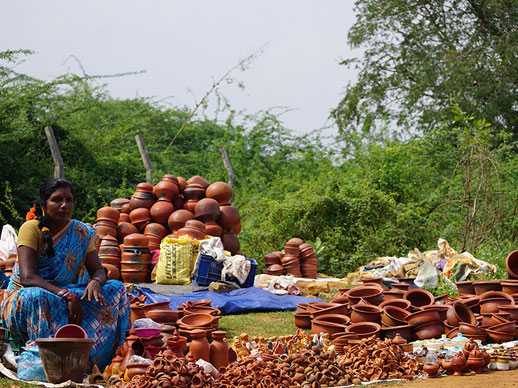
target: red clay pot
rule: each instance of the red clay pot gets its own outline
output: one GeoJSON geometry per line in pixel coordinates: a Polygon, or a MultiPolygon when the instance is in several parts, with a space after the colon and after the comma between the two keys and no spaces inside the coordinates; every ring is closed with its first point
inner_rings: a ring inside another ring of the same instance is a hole
{"type": "Polygon", "coordinates": [[[163,239],[168,233],[167,229],[161,224],[159,223],[150,223],[145,227],[143,235],[149,235],[157,237],[161,239],[163,239]]]}
{"type": "Polygon", "coordinates": [[[418,326],[414,328],[414,332],[416,337],[421,340],[428,339],[436,338],[440,338],[442,334],[444,334],[445,327],[443,322],[439,321],[429,322],[425,324],[418,326]]]}
{"type": "Polygon", "coordinates": [[[224,331],[213,331],[212,334],[213,340],[209,347],[210,357],[210,361],[213,366],[218,370],[223,367],[227,366],[229,362],[229,349],[227,344],[224,340],[227,333],[224,331]]]}
{"type": "Polygon", "coordinates": [[[129,199],[125,198],[119,198],[112,200],[110,203],[110,207],[111,207],[119,211],[120,213],[121,206],[125,204],[129,204],[129,199]]]}
{"type": "Polygon", "coordinates": [[[506,259],[506,268],[508,275],[509,279],[518,279],[518,250],[515,250],[508,254],[507,258],[506,259]]]}
{"type": "Polygon", "coordinates": [[[240,218],[238,209],[230,205],[225,206],[220,206],[219,211],[220,209],[220,214],[216,222],[224,229],[231,229],[240,222],[240,218]]]}
{"type": "Polygon", "coordinates": [[[146,313],[146,317],[151,319],[156,322],[161,323],[169,324],[174,323],[177,321],[178,317],[178,312],[170,309],[166,310],[152,309],[154,310],[151,310],[146,313]]]}
{"type": "Polygon", "coordinates": [[[156,184],[153,190],[154,195],[159,199],[165,199],[171,202],[178,197],[179,193],[178,185],[175,183],[168,180],[162,180],[156,184]]]}
{"type": "Polygon", "coordinates": [[[195,217],[203,222],[215,222],[218,218],[220,214],[220,206],[218,202],[214,199],[208,198],[204,198],[197,202],[194,209],[195,213],[195,217]]]}
{"type": "Polygon", "coordinates": [[[169,228],[174,232],[184,227],[184,226],[187,221],[195,219],[195,217],[193,213],[189,211],[184,209],[180,209],[175,211],[169,216],[168,223],[169,228]]]}
{"type": "Polygon", "coordinates": [[[486,292],[491,291],[501,291],[501,287],[500,280],[494,280],[492,281],[474,281],[473,284],[475,291],[476,295],[481,295],[486,292]]]}
{"type": "Polygon", "coordinates": [[[149,209],[145,208],[139,208],[132,210],[129,215],[130,219],[133,224],[139,223],[152,220],[151,219],[151,217],[149,209]]]}
{"type": "Polygon", "coordinates": [[[97,210],[97,219],[108,219],[112,220],[116,223],[118,223],[120,215],[120,212],[112,207],[103,207],[97,210]]]}
{"type": "Polygon", "coordinates": [[[415,289],[411,289],[405,292],[403,298],[409,300],[414,307],[421,307],[427,305],[434,304],[434,296],[429,291],[419,288],[415,289]]]}
{"type": "Polygon", "coordinates": [[[188,184],[186,188],[184,189],[183,193],[185,201],[198,201],[203,198],[205,194],[205,190],[201,185],[193,183],[194,184],[188,184]]]}
{"type": "Polygon", "coordinates": [[[226,205],[230,204],[230,200],[232,196],[232,187],[228,184],[224,182],[214,182],[207,187],[206,192],[206,197],[214,199],[221,205],[226,205]]]}
{"type": "Polygon", "coordinates": [[[462,281],[460,282],[456,282],[455,285],[456,283],[458,289],[459,295],[475,295],[475,290],[472,281],[462,281]]]}
{"type": "Polygon", "coordinates": [[[412,339],[411,326],[409,325],[399,325],[401,326],[383,327],[382,327],[380,331],[382,339],[389,338],[393,338],[398,334],[407,341],[410,342],[412,339]]]}
{"type": "Polygon", "coordinates": [[[372,305],[364,305],[358,304],[351,307],[352,310],[351,315],[351,323],[366,322],[370,322],[381,323],[381,316],[383,311],[380,307],[372,305]]]}
{"type": "Polygon", "coordinates": [[[379,324],[371,322],[364,322],[362,323],[356,323],[352,324],[346,328],[346,333],[353,333],[357,335],[360,339],[369,337],[374,335],[379,338],[379,333],[381,328],[379,324]]]}
{"type": "Polygon", "coordinates": [[[117,231],[117,237],[119,242],[123,242],[125,237],[129,235],[134,233],[138,233],[138,231],[137,227],[129,222],[122,222],[118,224],[117,231]]]}
{"type": "Polygon", "coordinates": [[[474,315],[468,307],[463,303],[459,301],[455,301],[450,307],[446,314],[448,322],[451,326],[457,327],[462,322],[470,323],[471,324],[476,325],[476,320],[474,315]]]}
{"type": "Polygon", "coordinates": [[[232,232],[224,232],[221,238],[222,244],[223,242],[224,249],[228,251],[233,255],[237,254],[237,253],[240,249],[240,245],[238,237],[232,232]]]}
{"type": "Polygon", "coordinates": [[[346,292],[346,296],[348,297],[350,306],[354,305],[360,302],[360,299],[364,299],[366,301],[371,304],[378,304],[383,301],[383,297],[382,290],[377,287],[369,286],[359,286],[353,288],[346,292]]]}
{"type": "Polygon", "coordinates": [[[408,300],[400,298],[401,299],[394,299],[386,300],[379,305],[380,308],[385,309],[386,306],[392,306],[400,308],[404,310],[408,310],[411,306],[411,304],[408,300]]]}
{"type": "MultiPolygon", "coordinates": [[[[154,222],[162,224],[167,224],[169,217],[175,210],[172,202],[166,199],[160,199],[150,208],[149,212],[151,217],[154,222]]],[[[131,219],[131,212],[130,217],[131,219]]]]}
{"type": "Polygon", "coordinates": [[[387,305],[384,307],[384,311],[382,315],[381,320],[384,325],[389,327],[406,325],[407,318],[410,314],[409,312],[403,309],[393,306],[387,305]]]}

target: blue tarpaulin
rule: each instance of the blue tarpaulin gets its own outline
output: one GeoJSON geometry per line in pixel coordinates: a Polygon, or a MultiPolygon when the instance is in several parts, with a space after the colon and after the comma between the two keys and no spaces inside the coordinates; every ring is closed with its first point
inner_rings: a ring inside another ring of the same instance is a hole
{"type": "Polygon", "coordinates": [[[236,289],[226,293],[219,293],[208,291],[203,291],[171,296],[158,294],[148,288],[138,286],[130,293],[135,296],[143,294],[147,296],[146,303],[151,303],[163,301],[170,301],[170,306],[173,310],[187,301],[194,301],[204,299],[211,299],[213,307],[219,306],[219,308],[224,315],[249,312],[295,310],[297,307],[297,303],[305,303],[317,301],[323,301],[320,299],[289,295],[276,295],[263,289],[255,287],[236,289]]]}

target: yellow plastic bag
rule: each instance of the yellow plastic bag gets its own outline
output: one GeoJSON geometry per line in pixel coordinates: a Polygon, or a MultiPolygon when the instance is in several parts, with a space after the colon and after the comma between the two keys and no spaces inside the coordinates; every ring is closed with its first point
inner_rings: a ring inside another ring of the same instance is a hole
{"type": "Polygon", "coordinates": [[[174,284],[183,285],[190,284],[191,280],[191,274],[194,262],[198,252],[198,242],[188,236],[182,236],[179,238],[164,238],[161,243],[158,264],[157,262],[156,278],[155,282],[158,284],[174,284]]]}

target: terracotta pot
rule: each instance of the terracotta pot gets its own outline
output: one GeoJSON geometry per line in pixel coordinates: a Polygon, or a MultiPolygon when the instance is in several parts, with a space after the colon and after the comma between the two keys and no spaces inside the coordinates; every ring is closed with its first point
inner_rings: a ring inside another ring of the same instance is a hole
{"type": "Polygon", "coordinates": [[[514,251],[511,251],[506,258],[506,268],[508,275],[509,279],[518,279],[518,250],[514,251]]]}
{"type": "Polygon", "coordinates": [[[210,236],[217,237],[221,237],[223,230],[218,224],[210,222],[209,222],[205,224],[206,228],[206,234],[210,236]]]}
{"type": "Polygon", "coordinates": [[[322,320],[318,319],[313,319],[311,322],[311,334],[328,333],[330,335],[340,332],[344,332],[345,328],[346,328],[346,324],[341,324],[322,320]]]}
{"type": "Polygon", "coordinates": [[[207,187],[206,192],[206,197],[214,199],[221,205],[226,205],[230,204],[230,200],[232,196],[232,187],[228,184],[224,182],[214,182],[207,187]]]}
{"type": "MultiPolygon", "coordinates": [[[[135,193],[132,197],[129,204],[129,213],[134,210],[140,208],[144,208],[148,209],[152,206],[155,201],[155,199],[152,193],[150,193],[139,195],[139,193],[135,193]]],[[[122,208],[121,206],[121,213],[123,210],[125,205],[124,204],[122,208]]]]}
{"type": "Polygon", "coordinates": [[[451,326],[457,327],[462,322],[470,323],[471,324],[476,325],[476,320],[474,315],[468,307],[460,301],[455,301],[450,307],[446,314],[448,322],[451,326]]]}
{"type": "Polygon", "coordinates": [[[213,340],[209,347],[210,357],[210,361],[218,371],[219,369],[227,366],[229,362],[228,351],[228,345],[224,340],[227,333],[224,331],[215,331],[211,333],[214,340],[213,340]]]}
{"type": "Polygon", "coordinates": [[[379,337],[379,333],[381,328],[377,323],[367,322],[357,323],[352,324],[346,328],[346,333],[353,333],[357,335],[360,339],[369,337],[375,335],[373,336],[379,337]]]}
{"type": "MultiPolygon", "coordinates": [[[[153,221],[160,224],[167,224],[169,217],[175,210],[173,204],[169,200],[165,199],[159,199],[150,209],[150,215],[153,221]]],[[[131,219],[131,212],[130,217],[131,219]]]]}
{"type": "Polygon", "coordinates": [[[191,331],[190,334],[192,340],[189,347],[189,352],[194,356],[195,360],[202,359],[210,363],[210,347],[206,335],[205,331],[197,329],[191,331]]]}
{"type": "Polygon", "coordinates": [[[142,182],[136,185],[136,192],[145,192],[152,193],[153,191],[153,187],[150,183],[146,182],[142,182]]]}
{"type": "Polygon", "coordinates": [[[120,224],[122,222],[126,222],[130,223],[131,222],[129,216],[129,214],[124,213],[120,213],[120,215],[118,223],[120,224]]]}
{"type": "Polygon", "coordinates": [[[129,213],[130,219],[133,224],[140,223],[146,221],[150,221],[151,217],[149,209],[145,208],[137,208],[133,210],[129,213]]]}
{"type": "Polygon", "coordinates": [[[139,303],[133,303],[130,305],[131,315],[131,321],[133,322],[138,319],[146,318],[145,312],[144,310],[144,306],[139,303]]]}
{"type": "Polygon", "coordinates": [[[218,317],[221,316],[221,312],[218,308],[214,308],[209,306],[201,306],[193,305],[195,306],[185,307],[183,310],[184,315],[195,314],[207,314],[218,317]]]}
{"type": "Polygon", "coordinates": [[[147,239],[143,234],[138,233],[134,233],[134,234],[127,235],[124,239],[124,246],[127,247],[147,247],[148,240],[147,239]]]}
{"type": "Polygon", "coordinates": [[[497,313],[499,310],[499,306],[508,305],[514,305],[514,300],[511,302],[509,299],[505,298],[488,298],[490,299],[485,299],[480,301],[480,310],[482,314],[493,313],[497,313]]]}
{"type": "Polygon", "coordinates": [[[418,326],[414,328],[414,332],[416,337],[421,340],[436,338],[440,338],[443,333],[444,335],[445,328],[444,323],[440,321],[436,321],[434,322],[429,322],[425,324],[418,326]]]}
{"type": "Polygon", "coordinates": [[[177,210],[170,215],[167,223],[169,227],[173,232],[183,228],[183,227],[187,221],[192,220],[195,218],[194,214],[189,211],[184,209],[179,209],[181,210],[177,210]]]}
{"type": "Polygon", "coordinates": [[[404,295],[404,291],[400,290],[395,290],[393,291],[387,291],[383,292],[383,295],[385,300],[402,299],[404,295]]]}
{"type": "Polygon", "coordinates": [[[358,304],[351,307],[352,310],[351,315],[351,323],[366,322],[370,322],[381,323],[381,316],[383,311],[380,307],[372,305],[362,305],[358,304]]]}
{"type": "Polygon", "coordinates": [[[173,202],[173,204],[175,208],[175,210],[179,210],[184,208],[184,205],[185,201],[183,195],[178,196],[173,202]]]}
{"type": "Polygon", "coordinates": [[[385,305],[381,320],[384,325],[389,327],[393,326],[397,326],[406,325],[406,319],[411,314],[407,311],[398,307],[387,305],[385,305]]]}
{"type": "Polygon", "coordinates": [[[119,269],[114,265],[105,263],[101,263],[104,268],[106,272],[106,276],[108,280],[119,280],[120,278],[120,274],[119,269]]]}
{"type": "Polygon", "coordinates": [[[323,314],[325,315],[320,315],[316,318],[314,319],[317,319],[322,322],[331,323],[343,326],[345,327],[351,320],[347,316],[340,314],[323,314]]]}
{"type": "Polygon", "coordinates": [[[359,286],[349,290],[346,294],[349,300],[349,304],[352,306],[360,302],[360,299],[364,299],[367,302],[374,305],[383,302],[383,295],[382,290],[377,287],[369,286],[359,286]]]}
{"type": "Polygon", "coordinates": [[[386,300],[379,305],[380,308],[385,309],[386,306],[392,306],[400,308],[404,310],[408,310],[409,309],[411,305],[410,301],[400,298],[402,299],[394,299],[386,300]]]}
{"type": "Polygon", "coordinates": [[[117,229],[112,227],[105,226],[96,224],[94,227],[96,232],[99,236],[103,237],[107,235],[110,235],[114,237],[117,237],[117,229]]]}
{"type": "Polygon", "coordinates": [[[510,295],[517,293],[518,293],[518,279],[511,279],[509,280],[501,280],[501,282],[502,292],[503,292],[510,295]]]}
{"type": "Polygon", "coordinates": [[[54,336],[54,338],[61,338],[61,339],[65,338],[72,339],[72,338],[79,339],[84,339],[88,338],[88,336],[84,329],[81,326],[73,324],[67,324],[65,325],[60,327],[56,332],[54,336]]]}
{"type": "Polygon", "coordinates": [[[220,214],[220,209],[219,211],[220,206],[218,202],[214,199],[208,198],[204,198],[197,202],[194,209],[195,213],[195,217],[203,222],[215,222],[218,218],[220,214]]]}
{"type": "Polygon", "coordinates": [[[477,296],[472,296],[474,297],[462,299],[461,301],[475,314],[479,314],[480,312],[480,307],[479,302],[480,304],[480,298],[477,296]]]}
{"type": "Polygon", "coordinates": [[[473,284],[475,291],[476,295],[481,295],[486,292],[491,291],[500,291],[501,287],[500,280],[494,280],[492,281],[474,281],[473,284]]]}
{"type": "Polygon", "coordinates": [[[452,359],[451,362],[451,366],[455,373],[453,374],[456,376],[462,376],[462,372],[466,366],[467,364],[466,360],[462,352],[458,352],[452,359]]]}
{"type": "Polygon", "coordinates": [[[129,202],[127,203],[122,204],[120,210],[121,214],[129,214],[130,210],[131,212],[130,204],[129,202]]]}
{"type": "Polygon", "coordinates": [[[509,320],[516,321],[518,321],[518,306],[516,305],[500,305],[502,306],[498,306],[499,312],[502,313],[508,313],[509,315],[509,320]]]}
{"type": "Polygon", "coordinates": [[[391,283],[392,289],[398,290],[406,292],[409,288],[411,286],[407,283],[391,283]]]}
{"type": "Polygon", "coordinates": [[[149,366],[149,364],[143,363],[132,363],[126,365],[125,373],[125,377],[126,377],[130,380],[132,380],[134,376],[143,375],[145,374],[149,366]]]}
{"type": "Polygon", "coordinates": [[[184,226],[184,227],[178,230],[177,233],[178,236],[187,235],[195,239],[200,240],[204,239],[206,235],[205,233],[198,230],[199,229],[194,229],[190,227],[184,226]]]}
{"type": "Polygon", "coordinates": [[[456,282],[455,285],[456,283],[458,289],[459,295],[475,295],[475,290],[472,281],[462,281],[460,282],[456,282]]]}
{"type": "Polygon", "coordinates": [[[143,310],[145,315],[147,315],[150,311],[157,310],[171,310],[170,303],[169,301],[164,301],[160,302],[157,302],[144,305],[143,306],[143,310]]]}
{"type": "Polygon", "coordinates": [[[118,223],[120,215],[119,211],[111,207],[103,207],[97,210],[97,219],[108,219],[112,220],[116,223],[118,223]]]}
{"type": "Polygon", "coordinates": [[[149,265],[151,257],[150,253],[143,253],[139,251],[127,252],[126,251],[121,254],[121,266],[123,262],[124,263],[127,264],[131,263],[144,264],[149,265]]]}
{"type": "Polygon", "coordinates": [[[492,313],[491,316],[491,324],[493,325],[497,325],[510,322],[510,314],[508,313],[492,313]]]}
{"type": "Polygon", "coordinates": [[[130,270],[121,270],[121,277],[123,282],[126,283],[146,283],[148,280],[148,271],[130,270]]]}
{"type": "Polygon", "coordinates": [[[196,313],[198,314],[193,314],[185,315],[177,321],[179,326],[184,326],[189,327],[196,326],[198,327],[202,326],[207,327],[213,324],[216,318],[209,314],[196,313]]]}
{"type": "Polygon", "coordinates": [[[110,206],[115,209],[119,211],[124,204],[129,204],[129,199],[125,198],[116,198],[110,202],[110,206]]]}
{"type": "Polygon", "coordinates": [[[167,229],[161,224],[159,223],[150,223],[145,227],[143,235],[147,235],[154,236],[160,239],[163,239],[168,233],[167,229]]]}
{"type": "Polygon", "coordinates": [[[181,187],[180,185],[177,177],[171,174],[164,174],[161,180],[165,180],[174,183],[177,187],[180,192],[181,187]]]}
{"type": "Polygon", "coordinates": [[[37,338],[36,341],[47,380],[50,383],[56,384],[71,380],[78,383],[82,383],[84,378],[92,345],[94,344],[94,340],[89,338],[83,339],[37,338]]]}
{"type": "Polygon", "coordinates": [[[187,337],[181,336],[179,334],[177,330],[175,329],[173,336],[169,338],[166,342],[167,348],[172,351],[176,357],[183,358],[185,357],[185,352],[184,354],[183,349],[187,342],[187,337]]]}
{"type": "Polygon", "coordinates": [[[414,327],[421,326],[432,322],[441,321],[441,318],[438,310],[421,310],[408,315],[406,319],[408,324],[414,327]]]}
{"type": "Polygon", "coordinates": [[[434,304],[434,296],[429,291],[419,288],[415,289],[411,289],[405,292],[403,298],[409,300],[414,307],[421,307],[427,305],[434,304]]]}
{"type": "Polygon", "coordinates": [[[179,189],[177,184],[168,180],[162,180],[157,183],[153,189],[153,194],[159,199],[157,200],[163,199],[167,200],[171,202],[178,197],[179,193],[179,189]]]}
{"type": "Polygon", "coordinates": [[[205,191],[208,188],[209,184],[205,179],[198,175],[192,177],[187,180],[187,185],[196,184],[200,185],[205,191]]]}
{"type": "Polygon", "coordinates": [[[134,271],[148,271],[149,269],[149,263],[147,262],[121,261],[120,266],[121,264],[121,271],[125,271],[129,270],[134,271]]]}
{"type": "Polygon", "coordinates": [[[438,296],[434,298],[434,303],[437,305],[446,305],[449,301],[449,296],[448,294],[444,294],[439,296],[438,296]]]}
{"type": "Polygon", "coordinates": [[[431,364],[425,363],[423,366],[423,371],[428,374],[428,378],[435,378],[440,367],[441,366],[437,363],[431,364]]]}
{"type": "Polygon", "coordinates": [[[381,336],[383,339],[388,338],[393,338],[397,335],[399,335],[407,341],[409,342],[412,340],[411,327],[410,325],[399,325],[401,326],[383,327],[382,327],[380,332],[381,336]]]}
{"type": "Polygon", "coordinates": [[[516,330],[516,326],[515,322],[512,322],[508,321],[508,322],[495,325],[491,326],[488,330],[499,332],[503,333],[514,334],[516,330]]]}
{"type": "Polygon", "coordinates": [[[223,244],[224,249],[228,251],[233,255],[237,254],[237,253],[240,249],[240,245],[238,237],[232,232],[224,232],[221,238],[221,240],[223,244]]]}
{"type": "Polygon", "coordinates": [[[240,222],[240,218],[238,209],[233,206],[227,205],[229,206],[220,206],[220,214],[216,222],[224,229],[231,229],[240,222]]]}
{"type": "Polygon", "coordinates": [[[440,317],[440,320],[443,321],[447,319],[447,312],[449,309],[450,305],[442,305],[432,304],[434,305],[424,306],[421,308],[422,310],[431,311],[433,310],[438,312],[440,317]]]}
{"type": "Polygon", "coordinates": [[[120,257],[116,256],[110,256],[107,255],[103,256],[99,256],[100,259],[102,264],[109,264],[115,266],[118,270],[120,266],[120,257]]]}
{"type": "Polygon", "coordinates": [[[312,319],[310,313],[306,312],[294,312],[293,314],[295,318],[294,321],[295,325],[300,328],[305,329],[311,329],[311,325],[312,319]]]}
{"type": "Polygon", "coordinates": [[[117,231],[117,237],[119,242],[123,242],[125,237],[131,234],[138,233],[138,231],[137,227],[132,224],[128,222],[122,222],[118,224],[117,231]]]}
{"type": "Polygon", "coordinates": [[[475,335],[485,335],[487,331],[483,328],[479,326],[463,322],[461,322],[459,326],[459,330],[462,334],[475,335]]]}
{"type": "Polygon", "coordinates": [[[188,184],[183,193],[185,201],[198,201],[203,198],[205,194],[205,190],[204,189],[201,185],[193,183],[194,184],[188,184]]]}
{"type": "Polygon", "coordinates": [[[161,323],[165,323],[169,324],[174,323],[177,321],[178,317],[178,312],[170,309],[168,310],[162,310],[155,309],[151,310],[146,313],[146,318],[149,318],[156,322],[161,323]]]}
{"type": "Polygon", "coordinates": [[[487,333],[489,338],[491,342],[500,343],[508,342],[513,340],[515,336],[515,334],[506,333],[495,331],[488,329],[487,328],[487,333]]]}

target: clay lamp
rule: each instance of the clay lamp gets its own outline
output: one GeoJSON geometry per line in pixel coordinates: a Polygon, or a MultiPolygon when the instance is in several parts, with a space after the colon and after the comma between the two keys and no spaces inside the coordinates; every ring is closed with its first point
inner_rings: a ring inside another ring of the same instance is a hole
{"type": "Polygon", "coordinates": [[[506,268],[508,275],[509,279],[518,279],[518,251],[511,251],[506,258],[506,268]]]}
{"type": "Polygon", "coordinates": [[[206,188],[206,197],[214,199],[221,205],[226,205],[230,204],[230,200],[232,196],[233,190],[232,192],[232,187],[228,184],[224,182],[215,182],[211,184],[206,188]]]}
{"type": "Polygon", "coordinates": [[[116,223],[118,223],[120,215],[119,211],[111,207],[103,207],[97,210],[97,219],[108,219],[113,221],[116,223]]]}
{"type": "Polygon", "coordinates": [[[474,315],[468,307],[460,301],[455,301],[450,307],[446,314],[449,325],[457,327],[461,322],[469,323],[475,325],[476,323],[476,319],[474,315]]]}
{"type": "Polygon", "coordinates": [[[413,307],[421,307],[426,305],[430,305],[434,303],[434,296],[429,291],[418,288],[414,288],[416,289],[411,289],[405,292],[403,298],[409,300],[413,307]]]}

